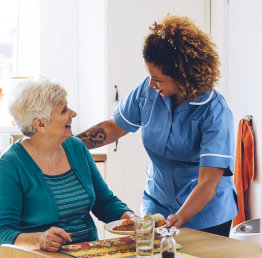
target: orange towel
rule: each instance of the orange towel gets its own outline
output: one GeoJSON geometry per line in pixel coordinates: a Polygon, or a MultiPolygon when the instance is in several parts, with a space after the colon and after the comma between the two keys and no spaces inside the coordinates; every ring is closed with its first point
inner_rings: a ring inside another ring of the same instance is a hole
{"type": "Polygon", "coordinates": [[[255,168],[254,155],[254,140],[250,121],[245,119],[241,119],[239,123],[238,133],[237,138],[236,155],[235,164],[234,181],[237,191],[238,196],[239,212],[237,216],[233,220],[233,227],[247,220],[245,216],[247,210],[248,204],[248,190],[249,182],[253,181],[254,177],[255,168]]]}

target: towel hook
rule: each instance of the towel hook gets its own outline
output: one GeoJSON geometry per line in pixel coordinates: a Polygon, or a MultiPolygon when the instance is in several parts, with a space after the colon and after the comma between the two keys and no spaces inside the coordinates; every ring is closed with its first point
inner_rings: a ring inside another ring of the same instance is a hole
{"type": "Polygon", "coordinates": [[[250,126],[252,126],[252,122],[253,116],[251,115],[246,115],[244,118],[244,120],[248,120],[250,122],[250,126]]]}

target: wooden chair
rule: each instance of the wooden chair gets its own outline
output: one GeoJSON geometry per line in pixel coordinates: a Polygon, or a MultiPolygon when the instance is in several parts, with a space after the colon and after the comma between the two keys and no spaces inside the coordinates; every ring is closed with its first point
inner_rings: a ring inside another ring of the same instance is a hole
{"type": "Polygon", "coordinates": [[[0,258],[50,258],[52,257],[32,250],[17,246],[9,244],[4,244],[0,246],[0,258]]]}

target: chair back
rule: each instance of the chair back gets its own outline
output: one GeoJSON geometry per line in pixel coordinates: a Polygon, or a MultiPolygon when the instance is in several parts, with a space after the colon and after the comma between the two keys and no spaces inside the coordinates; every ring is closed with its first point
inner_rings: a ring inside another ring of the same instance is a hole
{"type": "Polygon", "coordinates": [[[9,244],[4,244],[0,246],[0,258],[51,258],[51,256],[40,253],[32,250],[17,246],[9,244]]]}

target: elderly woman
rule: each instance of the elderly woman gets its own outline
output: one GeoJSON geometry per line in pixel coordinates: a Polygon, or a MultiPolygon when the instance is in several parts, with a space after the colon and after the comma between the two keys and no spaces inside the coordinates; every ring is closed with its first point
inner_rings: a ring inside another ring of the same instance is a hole
{"type": "Polygon", "coordinates": [[[10,106],[10,111],[19,128],[25,137],[13,144],[9,150],[3,154],[0,160],[0,244],[13,244],[33,249],[41,248],[50,251],[57,251],[66,241],[73,242],[93,241],[98,239],[96,227],[90,215],[90,211],[100,220],[107,223],[116,220],[131,217],[134,213],[110,191],[99,172],[90,153],[80,139],[72,137],[71,124],[77,113],[68,107],[66,99],[67,93],[60,85],[43,78],[26,80],[16,89],[14,98],[10,106]]]}

